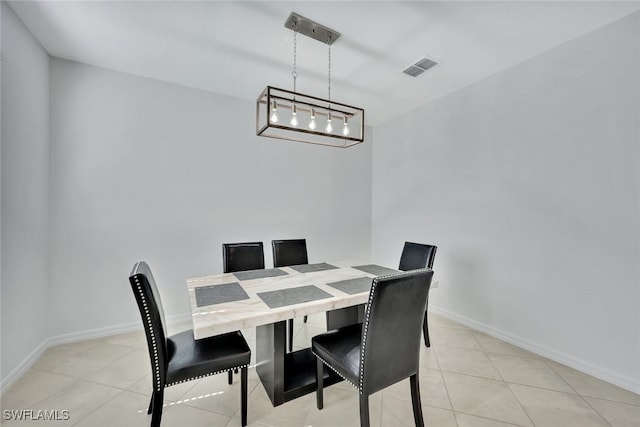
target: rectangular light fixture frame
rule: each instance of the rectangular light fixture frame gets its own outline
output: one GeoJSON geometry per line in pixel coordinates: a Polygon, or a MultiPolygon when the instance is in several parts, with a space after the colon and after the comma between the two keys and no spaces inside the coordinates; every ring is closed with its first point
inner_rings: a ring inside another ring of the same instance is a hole
{"type": "Polygon", "coordinates": [[[364,139],[364,109],[308,95],[274,87],[268,85],[256,100],[256,135],[261,136],[342,148],[347,148],[362,143],[364,139]],[[290,124],[294,103],[297,111],[296,118],[298,122],[297,127],[290,124]],[[309,126],[312,108],[315,113],[316,128],[310,130],[309,126]],[[333,132],[327,132],[325,128],[330,115],[333,128],[333,132]],[[277,122],[272,120],[272,107],[275,101],[276,106],[277,122]],[[345,120],[349,131],[349,135],[344,135],[345,120]]]}

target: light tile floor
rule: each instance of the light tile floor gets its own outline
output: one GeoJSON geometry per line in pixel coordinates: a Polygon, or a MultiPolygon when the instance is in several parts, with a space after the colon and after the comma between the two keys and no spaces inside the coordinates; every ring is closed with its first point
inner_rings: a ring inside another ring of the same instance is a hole
{"type": "MultiPolygon", "coordinates": [[[[441,317],[430,314],[431,348],[422,347],[420,383],[425,425],[435,427],[487,427],[528,426],[587,427],[591,426],[640,427],[640,396],[441,317]]],[[[143,332],[134,332],[50,348],[19,381],[10,388],[1,399],[1,409],[69,410],[69,421],[0,421],[5,426],[47,425],[89,427],[113,426],[122,427],[146,426],[150,423],[146,412],[151,390],[150,366],[143,332]]],[[[273,409],[253,367],[249,372],[249,424],[255,426],[359,426],[358,394],[349,384],[341,383],[325,389],[325,408],[318,412],[313,393],[273,409]]],[[[239,426],[240,389],[237,375],[233,385],[227,385],[227,375],[218,375],[167,388],[162,426],[239,426]]],[[[372,396],[370,402],[372,426],[413,426],[413,419],[408,379],[372,396]]],[[[307,324],[296,318],[294,344],[296,348],[308,347],[312,336],[325,331],[324,315],[310,316],[307,324]]],[[[251,347],[255,349],[255,330],[245,330],[244,334],[251,347]]],[[[171,328],[173,334],[181,328],[171,328]]]]}

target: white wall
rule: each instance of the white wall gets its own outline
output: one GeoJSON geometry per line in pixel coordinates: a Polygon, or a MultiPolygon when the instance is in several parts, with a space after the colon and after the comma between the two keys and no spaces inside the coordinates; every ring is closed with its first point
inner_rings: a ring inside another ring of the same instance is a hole
{"type": "Polygon", "coordinates": [[[471,324],[630,389],[640,392],[640,248],[640,163],[639,148],[640,60],[639,15],[635,14],[583,36],[376,128],[373,161],[373,261],[385,264],[397,263],[405,239],[439,245],[435,266],[442,287],[432,293],[431,306],[471,324]]]}
{"type": "Polygon", "coordinates": [[[2,41],[1,83],[2,87],[1,118],[1,227],[1,339],[2,354],[0,378],[4,379],[42,343],[47,335],[46,303],[48,283],[49,187],[49,56],[3,0],[1,21],[2,41]]]}
{"type": "Polygon", "coordinates": [[[159,283],[167,316],[189,313],[185,278],[222,272],[222,242],[265,241],[266,265],[272,265],[270,241],[275,238],[307,238],[310,262],[371,255],[371,141],[347,150],[255,137],[255,103],[52,58],[51,74],[52,240],[51,336],[140,321],[127,279],[135,261],[147,259],[159,283]]]}

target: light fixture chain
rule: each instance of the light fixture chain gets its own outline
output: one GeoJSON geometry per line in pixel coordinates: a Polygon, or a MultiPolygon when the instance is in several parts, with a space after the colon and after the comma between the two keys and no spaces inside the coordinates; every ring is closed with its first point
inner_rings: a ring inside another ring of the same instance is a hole
{"type": "Polygon", "coordinates": [[[293,31],[294,31],[293,50],[293,69],[292,73],[293,81],[293,88],[294,94],[296,91],[296,80],[298,75],[297,70],[297,24],[294,24],[293,31]]]}
{"type": "MultiPolygon", "coordinates": [[[[328,100],[331,101],[331,44],[329,44],[328,49],[328,100]]],[[[329,41],[331,41],[331,37],[329,37],[329,41]]]]}

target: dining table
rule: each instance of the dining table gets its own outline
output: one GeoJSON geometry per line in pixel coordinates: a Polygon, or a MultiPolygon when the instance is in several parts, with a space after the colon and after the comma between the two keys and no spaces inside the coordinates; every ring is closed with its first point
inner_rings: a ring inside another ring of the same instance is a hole
{"type": "MultiPolygon", "coordinates": [[[[309,347],[291,352],[286,351],[286,320],[325,312],[328,330],[363,321],[364,305],[368,299],[373,278],[393,274],[399,274],[398,270],[379,265],[339,261],[297,265],[284,267],[218,274],[187,279],[193,326],[194,338],[198,339],[249,328],[256,327],[256,371],[273,405],[277,406],[316,390],[316,360],[309,347]]],[[[327,386],[343,380],[331,370],[325,370],[323,384],[327,386]]],[[[435,277],[430,288],[439,286],[435,277]]]]}

